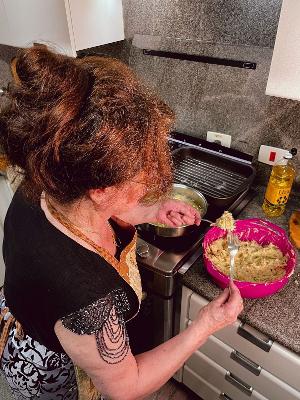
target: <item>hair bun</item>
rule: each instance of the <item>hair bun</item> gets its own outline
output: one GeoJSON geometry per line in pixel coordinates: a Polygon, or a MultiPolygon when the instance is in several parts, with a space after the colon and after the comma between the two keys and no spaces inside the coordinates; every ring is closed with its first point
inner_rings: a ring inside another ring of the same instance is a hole
{"type": "Polygon", "coordinates": [[[30,99],[36,104],[42,105],[46,102],[55,101],[62,97],[71,97],[75,95],[81,97],[80,94],[84,95],[87,89],[89,79],[88,72],[78,66],[75,59],[48,50],[46,46],[41,45],[21,50],[16,58],[12,62],[12,73],[16,85],[22,93],[23,100],[29,100],[31,106],[33,105],[30,99]]]}
{"type": "Polygon", "coordinates": [[[142,171],[147,176],[146,183],[151,189],[151,193],[164,191],[171,178],[170,156],[166,138],[171,122],[172,113],[168,107],[140,85],[134,74],[126,65],[114,59],[96,56],[78,59],[51,52],[43,46],[21,49],[12,65],[14,81],[9,91],[10,104],[6,110],[0,114],[0,143],[11,164],[19,166],[24,172],[24,188],[38,198],[42,190],[62,202],[72,201],[84,195],[89,189],[109,187],[128,181],[142,171]]]}

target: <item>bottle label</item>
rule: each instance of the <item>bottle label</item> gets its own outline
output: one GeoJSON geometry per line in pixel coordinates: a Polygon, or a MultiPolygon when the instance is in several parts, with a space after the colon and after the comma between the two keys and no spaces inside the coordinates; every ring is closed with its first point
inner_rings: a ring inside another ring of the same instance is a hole
{"type": "Polygon", "coordinates": [[[271,203],[275,205],[283,205],[287,203],[288,199],[291,189],[291,187],[287,188],[279,188],[274,185],[271,183],[269,183],[266,193],[265,198],[271,203]]]}

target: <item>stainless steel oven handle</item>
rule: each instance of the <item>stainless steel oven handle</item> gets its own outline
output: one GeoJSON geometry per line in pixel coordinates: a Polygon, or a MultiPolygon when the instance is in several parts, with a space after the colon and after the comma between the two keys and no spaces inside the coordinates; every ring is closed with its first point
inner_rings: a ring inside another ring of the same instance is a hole
{"type": "Polygon", "coordinates": [[[237,362],[237,363],[245,368],[252,373],[257,376],[259,376],[261,372],[261,366],[260,366],[245,356],[239,352],[235,350],[233,350],[230,355],[230,358],[237,362]]]}
{"type": "Polygon", "coordinates": [[[203,245],[198,245],[198,247],[195,251],[183,265],[179,268],[177,272],[183,276],[202,254],[203,253],[202,246],[203,245]]]}
{"type": "Polygon", "coordinates": [[[222,393],[219,395],[219,399],[222,400],[232,400],[232,398],[227,395],[228,394],[222,393]]]}
{"type": "Polygon", "coordinates": [[[266,352],[270,352],[273,342],[272,340],[266,337],[262,334],[261,333],[261,337],[259,337],[253,333],[251,331],[251,327],[247,328],[246,328],[244,323],[241,323],[237,331],[238,334],[250,342],[266,352]]]}
{"type": "Polygon", "coordinates": [[[241,391],[243,392],[250,397],[252,395],[253,389],[252,387],[244,382],[234,375],[229,371],[227,371],[225,376],[225,380],[226,380],[241,391]]]}

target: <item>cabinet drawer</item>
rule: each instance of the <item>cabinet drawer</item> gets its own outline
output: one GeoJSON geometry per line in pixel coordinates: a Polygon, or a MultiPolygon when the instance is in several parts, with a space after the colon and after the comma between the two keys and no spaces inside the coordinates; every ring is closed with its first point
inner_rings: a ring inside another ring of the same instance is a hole
{"type": "MultiPolygon", "coordinates": [[[[215,333],[214,336],[223,342],[246,356],[269,372],[299,391],[300,389],[300,383],[298,371],[300,370],[300,357],[277,343],[271,341],[264,335],[255,329],[246,324],[242,324],[240,320],[231,325],[215,333]]],[[[209,302],[197,294],[193,293],[190,297],[189,308],[188,306],[187,316],[190,320],[194,320],[199,310],[209,302]]]]}
{"type": "MultiPolygon", "coordinates": [[[[212,335],[202,347],[198,350],[221,366],[232,373],[251,386],[264,396],[273,400],[300,400],[300,392],[285,383],[267,371],[257,366],[249,360],[241,355],[233,352],[235,351],[231,348],[212,335]]],[[[195,373],[199,373],[196,369],[195,373]]]]}
{"type": "Polygon", "coordinates": [[[194,372],[200,378],[215,388],[221,393],[225,393],[230,399],[237,400],[266,400],[266,398],[244,382],[234,376],[228,374],[226,370],[205,355],[199,352],[193,354],[184,366],[183,379],[183,383],[185,383],[185,372],[186,368],[194,372]]]}
{"type": "Polygon", "coordinates": [[[220,398],[220,391],[212,385],[210,384],[199,376],[188,367],[186,365],[183,370],[183,383],[204,400],[219,400],[220,398]]]}

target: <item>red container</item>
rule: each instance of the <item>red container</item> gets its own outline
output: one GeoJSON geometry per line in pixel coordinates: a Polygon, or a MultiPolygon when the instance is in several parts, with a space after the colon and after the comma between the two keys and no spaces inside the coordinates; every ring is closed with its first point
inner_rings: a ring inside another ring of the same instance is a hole
{"type": "MultiPolygon", "coordinates": [[[[237,220],[234,232],[241,241],[255,241],[261,245],[265,245],[272,243],[278,247],[287,258],[286,272],[284,277],[272,282],[263,283],[247,282],[235,280],[233,281],[239,289],[243,298],[256,298],[268,296],[278,291],[284,287],[293,273],[296,265],[296,253],[284,230],[276,225],[268,221],[260,219],[248,219],[246,220],[237,220]]],[[[217,227],[212,227],[205,235],[203,243],[203,252],[204,264],[208,272],[217,285],[225,289],[229,284],[229,277],[220,272],[206,256],[208,246],[214,241],[225,236],[226,232],[222,229],[217,227]]]]}

